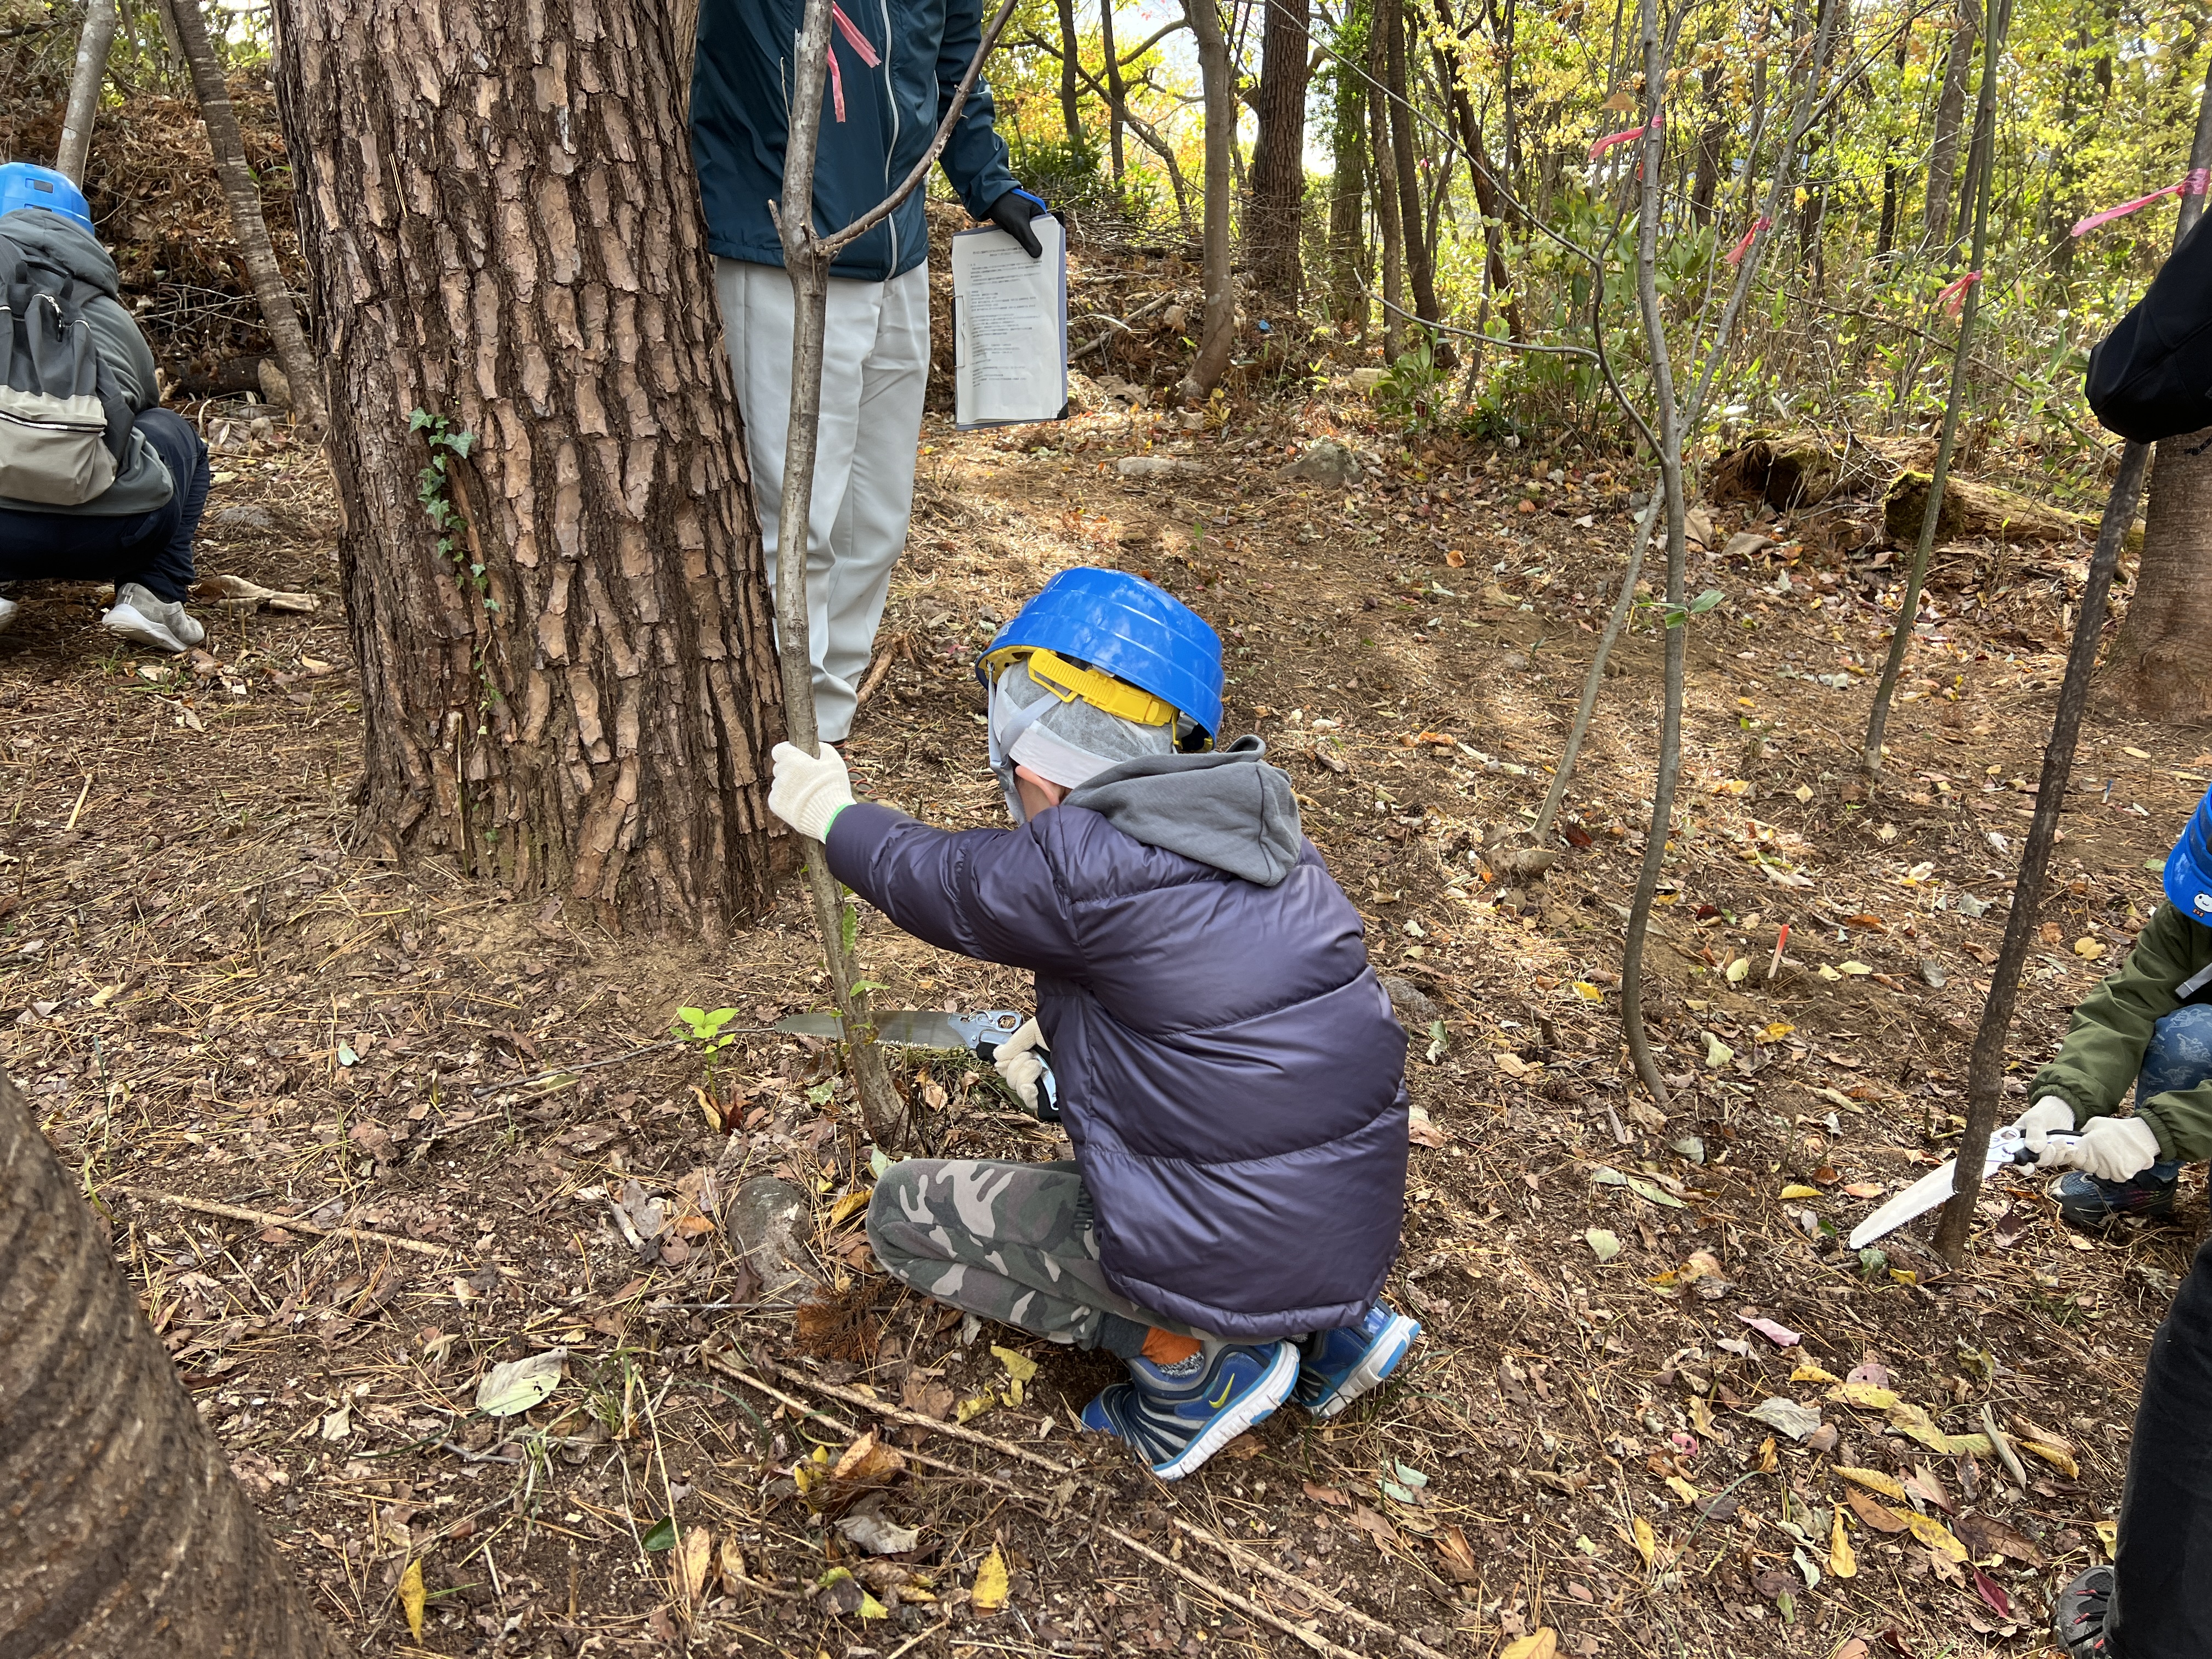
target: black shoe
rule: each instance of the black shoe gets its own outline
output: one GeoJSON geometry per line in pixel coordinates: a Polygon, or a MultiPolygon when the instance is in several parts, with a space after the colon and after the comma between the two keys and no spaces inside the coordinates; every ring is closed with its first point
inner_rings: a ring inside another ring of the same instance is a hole
{"type": "Polygon", "coordinates": [[[2114,1570],[2108,1566],[2096,1566],[2079,1575],[2058,1595],[2053,1611],[2053,1632],[2070,1659],[2117,1659],[2116,1651],[2107,1641],[2106,1628],[2114,1584],[2114,1570]]]}
{"type": "Polygon", "coordinates": [[[2178,1161],[2159,1161],[2128,1181],[2117,1182],[2100,1180],[2080,1170],[2069,1171],[2055,1182],[2051,1190],[2059,1204],[2062,1219],[2071,1226],[2097,1229],[2120,1217],[2149,1219],[2165,1218],[2172,1212],[2180,1166],[2178,1161]]]}

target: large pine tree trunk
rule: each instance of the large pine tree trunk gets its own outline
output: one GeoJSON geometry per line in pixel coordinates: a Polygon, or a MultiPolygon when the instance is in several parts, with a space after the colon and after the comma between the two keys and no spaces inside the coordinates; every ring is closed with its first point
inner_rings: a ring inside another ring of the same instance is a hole
{"type": "Polygon", "coordinates": [[[0,1074],[0,1655],[80,1655],[90,1659],[335,1659],[342,1650],[290,1578],[129,1288],[116,1270],[106,1243],[14,1084],[0,1074]]]}
{"type": "Polygon", "coordinates": [[[440,857],[518,893],[583,900],[607,926],[717,938],[760,902],[767,885],[766,751],[781,726],[762,559],[684,124],[684,72],[665,9],[650,0],[609,0],[587,9],[488,8],[457,0],[279,0],[278,83],[331,388],[333,462],[345,515],[340,559],[362,679],[368,743],[360,806],[365,843],[389,858],[440,857]],[[418,474],[442,459],[455,520],[442,537],[418,497],[418,474]],[[424,417],[474,439],[464,457],[437,442],[424,417]]]}
{"type": "Polygon", "coordinates": [[[1273,0],[1266,15],[1258,100],[1259,124],[1253,175],[1252,199],[1243,237],[1256,283],[1293,303],[1301,289],[1301,235],[1304,187],[1304,138],[1310,31],[1310,0],[1273,0]]]}

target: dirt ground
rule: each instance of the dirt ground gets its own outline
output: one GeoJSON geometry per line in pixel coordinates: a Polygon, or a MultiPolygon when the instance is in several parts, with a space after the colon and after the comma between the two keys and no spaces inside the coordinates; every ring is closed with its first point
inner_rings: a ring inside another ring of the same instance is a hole
{"type": "MultiPolygon", "coordinates": [[[[36,587],[0,650],[8,817],[0,841],[0,999],[9,1064],[112,1223],[118,1256],[286,1552],[330,1617],[371,1655],[1251,1653],[1929,1656],[2038,1652],[2052,1589],[2107,1549],[2144,1347],[2207,1218],[2197,1172],[2175,1224],[2073,1237],[2036,1184],[1996,1182],[1966,1271],[1946,1277],[1910,1228],[1863,1260],[1838,1235],[1942,1157],[1960,1125],[1966,1052],[2002,927],[2085,547],[1944,549],[1878,790],[1851,770],[1896,593],[1875,501],[1761,519],[1772,546],[1692,568],[1729,602],[1692,623],[1685,774],[1650,1002],[1674,1097],[1662,1116],[1633,1084],[1617,1032],[1621,924],[1640,848],[1661,647],[1649,625],[1623,642],[1544,878],[1508,881],[1483,856],[1541,799],[1627,538],[1633,471],[1577,447],[1405,446],[1342,386],[1200,425],[1120,407],[1004,437],[927,427],[915,532],[883,636],[901,647],[850,745],[861,790],[952,826],[997,820],[971,662],[981,640],[1051,571],[1079,562],[1142,570],[1207,615],[1231,650],[1230,729],[1261,731],[1296,778],[1307,830],[1360,908],[1409,1024],[1416,1130],[1403,1251],[1389,1293],[1428,1330],[1395,1382],[1328,1427],[1288,1409],[1173,1487],[1073,1425],[1111,1363],[942,1315],[875,1273],[857,1224],[871,1160],[834,1052],[754,1029],[825,995],[797,887],[724,956],[637,945],[433,869],[392,871],[349,850],[357,723],[326,479],[281,441],[223,430],[204,568],[323,597],[315,614],[210,615],[206,653],[170,665],[110,643],[89,588],[36,587]],[[822,1290],[790,1279],[731,1202],[763,1173],[807,1193],[793,1249],[822,1290]],[[505,1419],[474,1409],[488,1368],[560,1349],[552,1396],[505,1419]],[[1365,479],[1348,491],[1278,483],[1273,469],[1323,434],[1365,453],[1365,479]],[[737,1041],[712,1056],[665,1041],[678,1006],[733,1007],[737,1041]],[[1190,461],[1188,472],[1127,478],[1115,463],[1137,454],[1190,461]]],[[[2198,737],[2098,717],[2088,726],[2014,1046],[2017,1090],[2158,899],[2153,869],[2212,768],[2198,737]]],[[[905,1058],[930,1151],[1046,1158],[1057,1138],[955,1060],[905,1058]]],[[[925,949],[869,914],[860,950],[885,1006],[1026,1007],[1020,976],[925,949]]],[[[1751,517],[1719,508],[1714,545],[1751,517]]]]}

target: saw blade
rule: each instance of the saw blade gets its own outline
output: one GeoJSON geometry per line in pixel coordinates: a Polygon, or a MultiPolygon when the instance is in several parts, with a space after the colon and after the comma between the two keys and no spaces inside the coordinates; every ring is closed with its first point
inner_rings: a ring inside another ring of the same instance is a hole
{"type": "MultiPolygon", "coordinates": [[[[877,1041],[891,1044],[973,1050],[972,1026],[978,1017],[953,1015],[934,1011],[880,1011],[872,1017],[877,1041]]],[[[844,1030],[841,1016],[834,1012],[796,1013],[775,1023],[772,1029],[787,1033],[842,1039],[844,1030]]]]}

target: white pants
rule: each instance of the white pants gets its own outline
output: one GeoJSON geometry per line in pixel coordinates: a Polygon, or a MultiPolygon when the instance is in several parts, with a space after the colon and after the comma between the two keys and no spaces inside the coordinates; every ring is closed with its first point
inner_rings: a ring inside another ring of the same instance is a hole
{"type": "MultiPolygon", "coordinates": [[[[807,551],[809,634],[817,723],[823,741],[842,742],[850,732],[858,684],[866,669],[894,565],[905,547],[929,362],[928,285],[926,264],[884,283],[832,278],[829,284],[821,417],[807,551]]],[[[789,277],[780,267],[717,258],[714,270],[763,532],[771,591],[776,580],[792,362],[793,297],[789,277]]]]}

